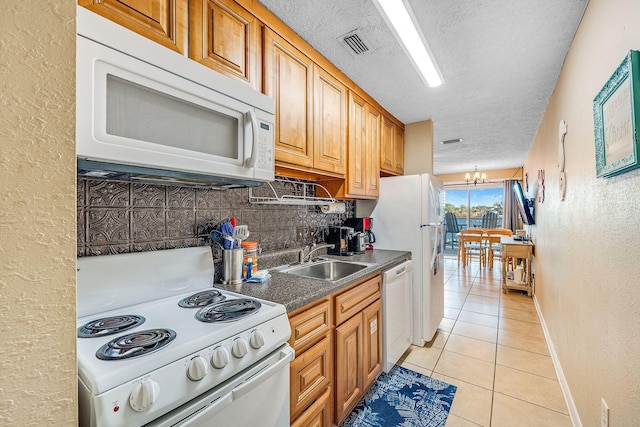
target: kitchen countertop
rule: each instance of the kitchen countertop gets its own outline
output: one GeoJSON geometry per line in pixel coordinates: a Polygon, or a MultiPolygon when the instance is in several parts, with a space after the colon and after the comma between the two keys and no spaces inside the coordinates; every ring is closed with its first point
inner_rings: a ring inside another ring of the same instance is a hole
{"type": "MultiPolygon", "coordinates": [[[[258,298],[282,304],[286,307],[287,312],[291,312],[319,299],[323,298],[339,290],[368,277],[375,275],[396,265],[411,257],[411,251],[396,251],[375,249],[362,254],[345,257],[326,255],[317,255],[326,258],[330,258],[343,261],[372,263],[373,265],[337,281],[331,281],[307,278],[290,274],[270,270],[271,278],[263,283],[244,283],[237,285],[230,285],[219,283],[214,284],[214,287],[239,293],[251,297],[258,298]]],[[[261,269],[266,267],[260,264],[261,269]]]]}

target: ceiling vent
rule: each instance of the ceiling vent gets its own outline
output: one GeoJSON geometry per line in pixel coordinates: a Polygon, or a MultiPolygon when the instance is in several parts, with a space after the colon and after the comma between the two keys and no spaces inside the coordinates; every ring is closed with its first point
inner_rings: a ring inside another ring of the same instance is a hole
{"type": "Polygon", "coordinates": [[[340,40],[343,45],[351,55],[356,56],[367,54],[371,52],[370,45],[366,39],[356,30],[352,31],[339,37],[338,40],[340,40]]]}

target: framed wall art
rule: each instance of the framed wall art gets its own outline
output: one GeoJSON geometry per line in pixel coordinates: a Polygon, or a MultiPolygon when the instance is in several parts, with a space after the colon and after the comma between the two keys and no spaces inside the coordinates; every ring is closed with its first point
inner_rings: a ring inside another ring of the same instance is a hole
{"type": "Polygon", "coordinates": [[[639,161],[639,149],[636,131],[636,127],[640,122],[640,51],[632,50],[627,55],[593,101],[596,166],[597,177],[610,177],[640,166],[639,161]]]}

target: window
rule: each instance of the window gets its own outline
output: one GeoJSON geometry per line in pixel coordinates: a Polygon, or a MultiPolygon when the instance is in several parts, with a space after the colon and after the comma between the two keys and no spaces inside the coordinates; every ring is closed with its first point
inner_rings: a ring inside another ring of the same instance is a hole
{"type": "Polygon", "coordinates": [[[445,212],[453,212],[456,216],[460,229],[465,229],[471,227],[480,227],[482,224],[482,219],[484,214],[489,211],[495,211],[498,215],[497,227],[502,227],[503,210],[504,200],[504,191],[502,187],[484,187],[480,188],[474,187],[472,188],[450,189],[444,191],[445,212]]]}

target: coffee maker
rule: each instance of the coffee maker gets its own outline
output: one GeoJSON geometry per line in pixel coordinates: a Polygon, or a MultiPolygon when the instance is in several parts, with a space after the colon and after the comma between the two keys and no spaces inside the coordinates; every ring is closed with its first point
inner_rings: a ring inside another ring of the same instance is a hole
{"type": "Polygon", "coordinates": [[[372,230],[373,226],[373,218],[369,217],[364,217],[362,218],[350,218],[345,221],[345,225],[349,227],[353,227],[356,232],[360,232],[363,234],[364,246],[365,250],[373,250],[373,243],[375,243],[375,235],[372,230]]]}
{"type": "Polygon", "coordinates": [[[348,256],[353,255],[354,252],[350,250],[349,245],[350,242],[354,233],[354,229],[352,227],[340,226],[330,226],[328,229],[328,233],[325,238],[326,242],[335,246],[327,250],[327,254],[332,255],[348,256]]]}

